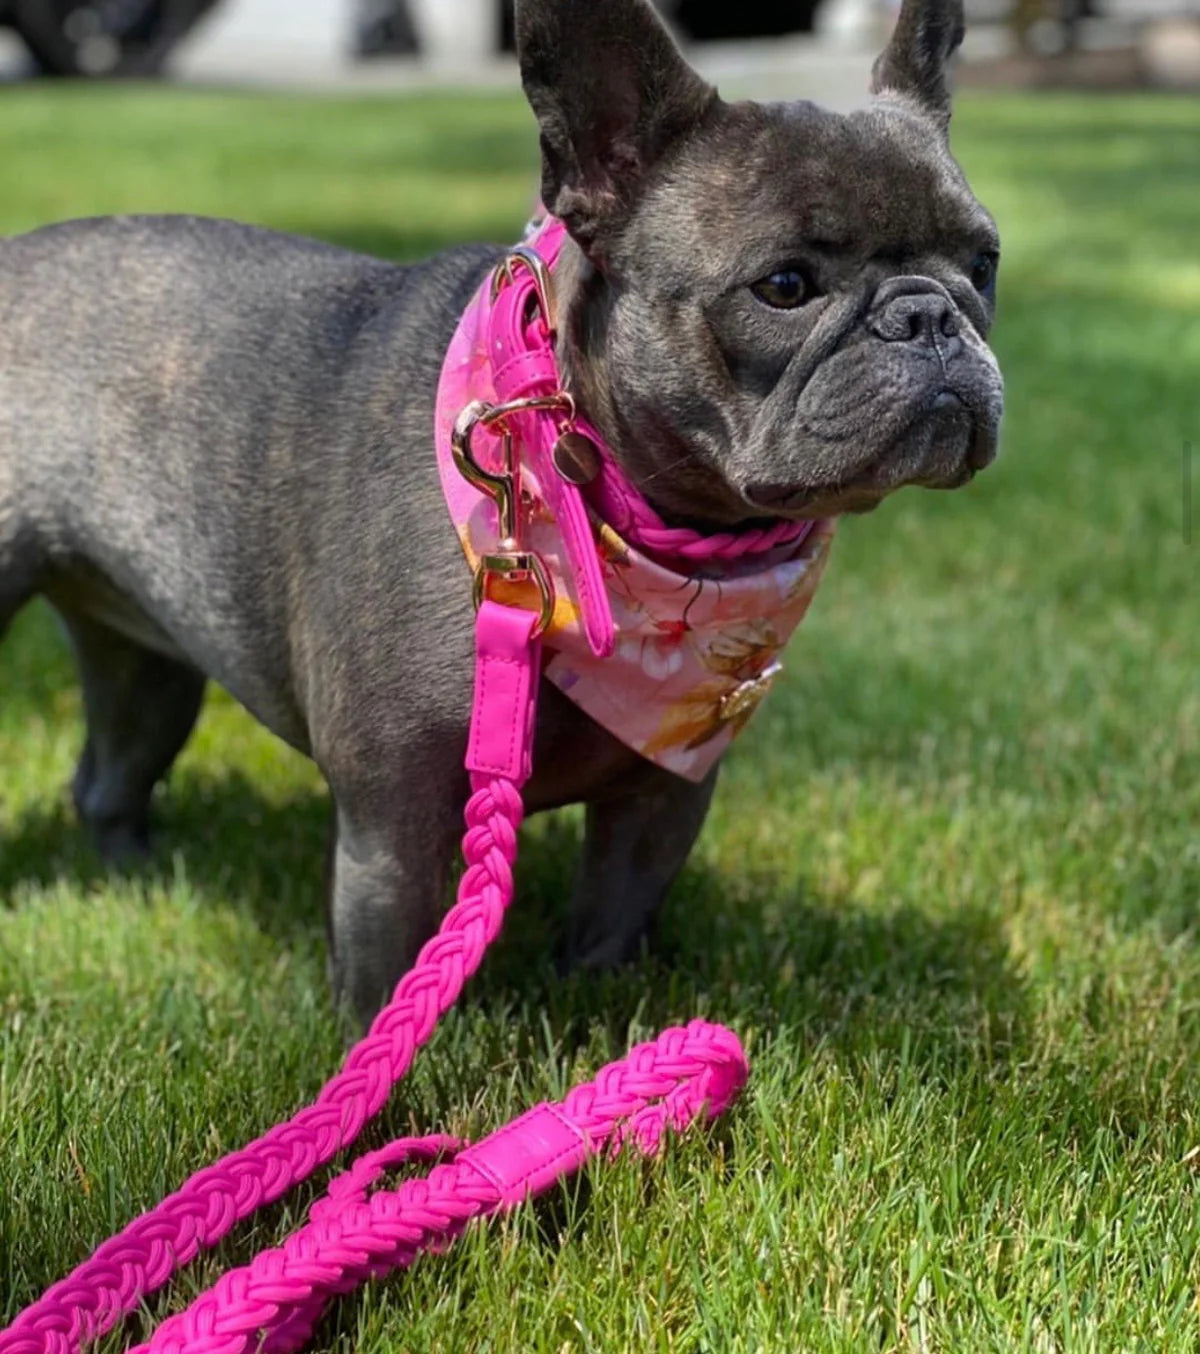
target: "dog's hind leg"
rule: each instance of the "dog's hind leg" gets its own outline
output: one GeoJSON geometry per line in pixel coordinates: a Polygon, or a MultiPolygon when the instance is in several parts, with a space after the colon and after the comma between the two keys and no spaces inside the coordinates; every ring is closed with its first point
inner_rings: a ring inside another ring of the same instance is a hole
{"type": "Polygon", "coordinates": [[[81,613],[61,611],[80,668],[87,727],[86,741],[73,784],[73,798],[79,814],[94,836],[103,856],[116,860],[142,855],[148,850],[150,800],[156,784],[164,778],[191,733],[200,709],[205,683],[204,676],[189,665],[150,649],[81,613]]]}
{"type": "Polygon", "coordinates": [[[29,547],[24,534],[18,531],[15,523],[5,509],[4,499],[0,496],[0,639],[17,613],[32,597],[37,589],[38,560],[35,551],[29,547]]]}

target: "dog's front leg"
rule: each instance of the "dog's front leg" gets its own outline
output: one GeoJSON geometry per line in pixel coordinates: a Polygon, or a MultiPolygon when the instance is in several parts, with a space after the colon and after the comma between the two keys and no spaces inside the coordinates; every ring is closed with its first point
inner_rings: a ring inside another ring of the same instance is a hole
{"type": "Polygon", "coordinates": [[[592,968],[613,967],[633,958],[666,893],[689,856],[708,813],[718,774],[716,769],[699,785],[687,781],[656,767],[630,793],[598,802],[588,806],[585,839],[572,900],[565,963],[592,968]]]}
{"type": "Polygon", "coordinates": [[[332,847],[328,902],[331,978],[335,997],[347,1005],[365,1027],[390,997],[398,981],[410,969],[422,945],[434,934],[444,911],[450,871],[455,857],[467,789],[465,774],[452,756],[443,755],[413,769],[410,760],[394,761],[392,776],[333,786],[335,802],[335,840],[332,847]],[[412,773],[403,777],[395,772],[406,765],[412,773]]]}

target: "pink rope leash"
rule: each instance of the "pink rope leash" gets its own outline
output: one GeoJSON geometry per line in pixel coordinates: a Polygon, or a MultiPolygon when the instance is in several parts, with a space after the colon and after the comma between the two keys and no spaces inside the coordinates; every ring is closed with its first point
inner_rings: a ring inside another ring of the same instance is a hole
{"type": "Polygon", "coordinates": [[[368,1186],[384,1171],[412,1157],[454,1148],[446,1139],[405,1140],[367,1158],[331,1188],[330,1196],[314,1207],[312,1219],[283,1245],[224,1277],[184,1313],[166,1322],[139,1354],[248,1354],[260,1347],[268,1354],[286,1354],[304,1347],[330,1299],[414,1261],[423,1249],[440,1249],[460,1234],[471,1220],[510,1208],[608,1150],[611,1156],[628,1139],[647,1156],[659,1151],[666,1128],[685,1129],[707,1109],[719,1114],[741,1085],[745,1070],[740,1047],[730,1032],[698,1022],[686,1028],[670,1030],[604,1069],[594,1081],[576,1089],[559,1105],[541,1105],[423,1178],[367,1197],[368,1186]],[[538,1143],[540,1168],[531,1175],[510,1173],[513,1141],[538,1143]]]}
{"type": "MultiPolygon", "coordinates": [[[[199,1172],[159,1206],[138,1218],[0,1332],[0,1354],[69,1354],[109,1330],[199,1253],[225,1237],[237,1223],[307,1178],[360,1135],[480,964],[513,896],[517,835],[524,812],[519,788],[529,774],[540,652],[533,614],[485,601],[478,615],[476,705],[468,758],[473,792],[466,808],[465,868],[455,905],[373,1025],[314,1103],[252,1143],[199,1172]]],[[[631,1140],[645,1154],[658,1151],[666,1128],[686,1129],[706,1108],[715,1117],[735,1098],[748,1072],[741,1046],[730,1031],[698,1022],[640,1047],[557,1106],[542,1105],[422,1179],[367,1198],[368,1187],[385,1170],[409,1158],[426,1158],[456,1146],[443,1138],[404,1140],[366,1158],[334,1182],[305,1225],[282,1247],[229,1274],[188,1310],[165,1323],[144,1350],[210,1352],[264,1349],[276,1354],[302,1347],[330,1299],[413,1260],[422,1248],[442,1249],[474,1218],[515,1206],[577,1170],[585,1161],[631,1140]]]]}
{"type": "Polygon", "coordinates": [[[688,528],[668,526],[650,504],[630,482],[610,455],[602,457],[599,476],[591,491],[601,516],[632,543],[654,556],[693,564],[716,563],[727,564],[789,546],[799,545],[813,529],[814,522],[781,519],[769,525],[740,531],[704,534],[688,528]]]}
{"type": "Polygon", "coordinates": [[[201,1171],[156,1208],[138,1218],[23,1313],[0,1337],[2,1354],[67,1354],[107,1331],[199,1253],[218,1243],[237,1223],[308,1178],[358,1137],[366,1122],[377,1114],[444,1012],[452,1006],[498,932],[513,889],[512,868],[523,807],[515,784],[474,776],[464,841],[467,869],[460,883],[457,903],[367,1034],[310,1106],[255,1141],[201,1171]]]}

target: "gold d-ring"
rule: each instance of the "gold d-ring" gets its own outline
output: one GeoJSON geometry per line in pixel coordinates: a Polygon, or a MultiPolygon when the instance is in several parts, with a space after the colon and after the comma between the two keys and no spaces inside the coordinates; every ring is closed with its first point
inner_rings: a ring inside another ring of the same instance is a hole
{"type": "Polygon", "coordinates": [[[542,560],[536,553],[515,551],[502,551],[495,554],[483,555],[474,578],[474,603],[477,610],[489,596],[490,584],[494,581],[511,585],[532,584],[537,592],[538,623],[533,633],[535,638],[543,634],[549,627],[553,619],[555,606],[555,593],[552,580],[542,560]]]}
{"type": "Polygon", "coordinates": [[[520,245],[513,249],[496,270],[492,278],[491,298],[494,302],[505,284],[515,283],[517,268],[524,267],[534,278],[537,300],[552,343],[557,339],[557,299],[553,276],[547,263],[537,251],[526,245],[520,245]]]}

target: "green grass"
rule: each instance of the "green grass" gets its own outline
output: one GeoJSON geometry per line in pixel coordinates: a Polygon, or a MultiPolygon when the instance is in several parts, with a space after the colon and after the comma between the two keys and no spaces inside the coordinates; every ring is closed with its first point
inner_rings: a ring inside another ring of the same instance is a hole
{"type": "MultiPolygon", "coordinates": [[[[953,496],[906,494],[845,529],[821,599],[791,652],[788,679],[732,757],[711,824],[664,917],[665,954],[612,979],[554,981],[551,945],[579,834],[576,815],[536,823],[525,835],[519,900],[508,935],[368,1139],[418,1128],[481,1134],[668,1023],[701,1014],[733,1024],[750,1045],[754,1075],[742,1103],[715,1134],[675,1145],[662,1163],[611,1167],[337,1308],[317,1347],[342,1350],[985,1351],[1192,1351],[1200,1347],[1200,1226],[1193,1149],[1200,1145],[1200,633],[1180,488],[1200,366],[1200,105],[1177,100],[993,97],[963,100],[956,149],[1006,238],[997,346],[1010,384],[1005,456],[972,490],[953,496]]],[[[48,613],[31,608],[0,652],[0,1315],[12,1315],[116,1228],[220,1151],[234,1148],[308,1099],[338,1062],[341,1036],[325,996],[320,888],[325,809],[317,776],[218,694],[161,801],[161,863],[140,879],[105,876],[71,821],[64,792],[81,735],[73,675],[48,613]]],[[[235,215],[402,257],[462,238],[514,236],[530,203],[534,144],[527,116],[512,99],[315,101],[170,91],[8,90],[0,130],[0,228],[13,231],[64,215],[152,208],[235,215]]],[[[240,1231],[143,1314],[160,1316],[296,1223],[310,1191],[240,1231]]]]}

